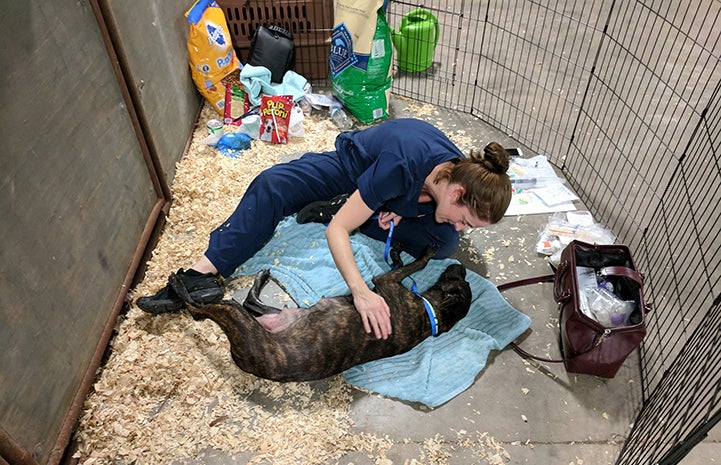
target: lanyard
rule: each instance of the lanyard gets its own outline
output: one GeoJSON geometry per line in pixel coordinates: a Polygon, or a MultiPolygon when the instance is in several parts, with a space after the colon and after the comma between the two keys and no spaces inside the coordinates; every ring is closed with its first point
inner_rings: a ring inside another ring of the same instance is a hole
{"type": "MultiPolygon", "coordinates": [[[[435,311],[429,301],[418,292],[416,281],[411,276],[407,276],[412,282],[411,291],[422,300],[430,321],[432,336],[438,336],[438,320],[435,311]]],[[[394,222],[392,219],[390,222],[389,232],[386,241],[384,255],[384,259],[391,269],[396,269],[389,258],[390,251],[391,247],[392,237],[394,230],[394,222]]]]}

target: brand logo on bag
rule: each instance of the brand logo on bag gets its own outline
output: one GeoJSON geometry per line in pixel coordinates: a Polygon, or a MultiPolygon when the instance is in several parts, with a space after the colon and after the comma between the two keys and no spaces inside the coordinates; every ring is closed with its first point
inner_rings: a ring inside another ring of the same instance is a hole
{"type": "Polygon", "coordinates": [[[281,118],[286,119],[289,115],[289,108],[281,101],[276,101],[268,99],[265,106],[261,110],[263,116],[271,116],[275,115],[281,118]]]}
{"type": "Polygon", "coordinates": [[[225,56],[221,57],[216,60],[216,64],[219,69],[221,69],[225,67],[230,66],[234,57],[234,51],[231,47],[229,49],[225,56]]]}
{"type": "Polygon", "coordinates": [[[209,45],[213,45],[215,43],[221,46],[223,46],[227,43],[224,36],[222,27],[208,22],[206,28],[207,28],[209,45]]]}
{"type": "Polygon", "coordinates": [[[352,37],[348,29],[343,22],[333,29],[331,40],[330,52],[329,57],[331,74],[335,77],[349,67],[354,65],[358,60],[353,50],[353,46],[352,37]]]}

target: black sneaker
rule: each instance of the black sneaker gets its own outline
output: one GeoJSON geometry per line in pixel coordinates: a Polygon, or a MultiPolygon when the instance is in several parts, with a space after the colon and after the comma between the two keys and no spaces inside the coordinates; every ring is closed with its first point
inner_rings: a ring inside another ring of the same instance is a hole
{"type": "MultiPolygon", "coordinates": [[[[220,286],[216,277],[210,273],[203,274],[191,269],[186,271],[179,269],[176,275],[190,294],[194,302],[201,304],[205,304],[219,302],[223,297],[224,293],[220,286]]],[[[169,283],[152,296],[141,297],[136,300],[136,304],[142,310],[154,314],[170,313],[180,311],[186,304],[175,291],[169,283]]]]}
{"type": "Polygon", "coordinates": [[[330,200],[316,201],[309,204],[299,211],[296,218],[297,223],[304,224],[312,222],[317,223],[328,223],[332,218],[349,198],[349,194],[342,194],[330,200]]]}

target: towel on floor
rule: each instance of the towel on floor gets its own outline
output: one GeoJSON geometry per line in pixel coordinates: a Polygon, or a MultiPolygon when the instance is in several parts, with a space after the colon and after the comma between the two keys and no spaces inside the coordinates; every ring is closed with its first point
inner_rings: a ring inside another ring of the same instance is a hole
{"type": "Polygon", "coordinates": [[[253,107],[260,104],[262,94],[269,95],[292,95],[294,102],[305,95],[306,78],[291,70],[287,71],[283,76],[283,81],[280,83],[271,83],[271,71],[267,68],[263,66],[254,66],[247,63],[242,69],[240,73],[240,81],[243,85],[247,93],[249,102],[253,107]]]}
{"type": "MultiPolygon", "coordinates": [[[[435,337],[430,337],[407,353],[366,363],[347,370],[344,374],[345,380],[352,385],[384,395],[411,402],[418,402],[433,408],[445,403],[471,386],[477,375],[484,367],[490,350],[501,350],[530,326],[530,319],[509,305],[492,283],[468,269],[467,279],[471,286],[473,297],[469,314],[448,332],[435,337]]],[[[288,217],[279,224],[272,239],[253,257],[236,270],[235,275],[255,274],[262,269],[269,269],[273,277],[301,307],[313,305],[324,296],[344,295],[351,293],[334,264],[326,243],[323,224],[298,225],[294,217],[288,217]]],[[[390,270],[383,257],[385,244],[361,234],[353,234],[351,240],[354,255],[360,271],[369,284],[372,277],[390,270]]],[[[430,260],[426,268],[412,275],[421,292],[431,286],[446,267],[457,260],[430,260]]],[[[401,257],[406,264],[413,258],[404,252],[401,257]]],[[[411,280],[405,279],[404,284],[410,288],[411,280]]]]}

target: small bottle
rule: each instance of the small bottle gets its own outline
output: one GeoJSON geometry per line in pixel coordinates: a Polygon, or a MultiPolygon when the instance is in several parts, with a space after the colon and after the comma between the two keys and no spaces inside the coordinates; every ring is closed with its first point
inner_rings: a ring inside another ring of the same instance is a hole
{"type": "Polygon", "coordinates": [[[311,115],[312,111],[312,106],[308,100],[304,97],[299,100],[298,99],[298,104],[302,110],[304,115],[306,117],[311,115]]]}
{"type": "Polygon", "coordinates": [[[330,108],[330,117],[341,130],[342,131],[347,131],[352,129],[353,125],[352,121],[340,106],[334,106],[330,108]]]}

